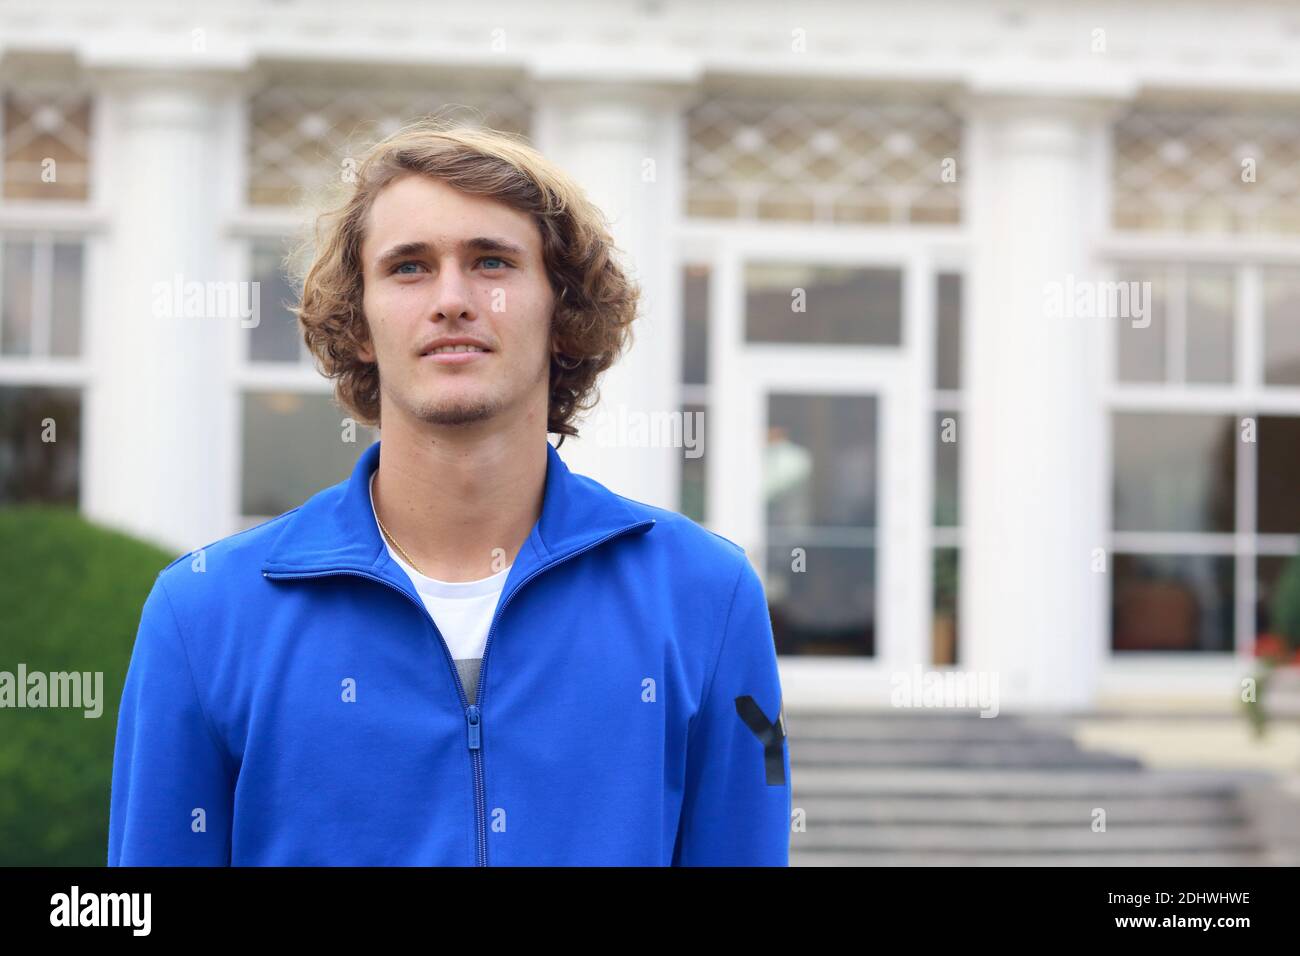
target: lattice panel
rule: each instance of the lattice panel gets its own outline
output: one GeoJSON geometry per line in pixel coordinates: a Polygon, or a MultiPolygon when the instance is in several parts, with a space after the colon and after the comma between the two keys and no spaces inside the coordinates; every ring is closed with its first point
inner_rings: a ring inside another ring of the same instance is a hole
{"type": "Polygon", "coordinates": [[[1300,233],[1300,126],[1294,113],[1247,113],[1224,110],[1187,110],[1139,108],[1121,119],[1114,128],[1113,196],[1112,219],[1116,229],[1191,232],[1227,232],[1300,233]],[[1254,182],[1242,181],[1245,159],[1254,159],[1254,182]]]}
{"type": "Polygon", "coordinates": [[[694,217],[822,222],[887,223],[958,223],[961,218],[959,182],[943,179],[944,161],[950,159],[959,179],[965,172],[960,163],[961,119],[940,103],[818,99],[800,100],[727,95],[705,100],[689,111],[687,214],[694,217]]]}
{"type": "Polygon", "coordinates": [[[84,200],[88,198],[91,154],[91,98],[84,94],[74,92],[60,93],[14,91],[5,94],[3,102],[3,196],[7,199],[30,200],[84,200]]]}
{"type": "Polygon", "coordinates": [[[294,205],[303,199],[305,194],[343,175],[345,159],[359,159],[365,146],[410,121],[431,113],[472,126],[485,126],[526,135],[530,130],[530,112],[523,100],[510,92],[410,91],[352,89],[336,91],[326,89],[271,86],[253,96],[250,106],[248,201],[253,205],[294,205]]]}

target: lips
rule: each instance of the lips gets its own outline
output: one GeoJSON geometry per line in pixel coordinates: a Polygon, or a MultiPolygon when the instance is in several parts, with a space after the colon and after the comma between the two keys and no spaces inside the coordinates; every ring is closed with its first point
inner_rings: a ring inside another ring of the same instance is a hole
{"type": "Polygon", "coordinates": [[[460,351],[430,352],[421,356],[421,361],[429,362],[440,366],[455,366],[471,364],[483,361],[492,353],[485,351],[466,350],[460,351]]]}
{"type": "Polygon", "coordinates": [[[470,337],[444,337],[432,341],[423,346],[420,352],[421,357],[433,354],[464,354],[473,350],[479,350],[484,353],[492,351],[485,343],[470,337]],[[444,350],[438,353],[439,349],[444,350]]]}
{"type": "Polygon", "coordinates": [[[486,353],[488,350],[474,346],[444,346],[422,353],[428,355],[461,354],[475,353],[480,354],[486,353]]]}

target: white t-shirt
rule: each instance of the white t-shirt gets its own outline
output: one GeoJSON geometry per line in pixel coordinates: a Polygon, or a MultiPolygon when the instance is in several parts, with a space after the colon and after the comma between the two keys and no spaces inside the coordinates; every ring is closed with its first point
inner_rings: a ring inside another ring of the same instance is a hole
{"type": "MultiPolygon", "coordinates": [[[[475,703],[479,673],[490,626],[511,566],[480,580],[465,582],[445,582],[420,574],[403,559],[380,529],[380,535],[391,557],[408,576],[436,624],[451,652],[470,702],[475,703]]],[[[372,473],[370,484],[371,505],[374,510],[372,473]]]]}

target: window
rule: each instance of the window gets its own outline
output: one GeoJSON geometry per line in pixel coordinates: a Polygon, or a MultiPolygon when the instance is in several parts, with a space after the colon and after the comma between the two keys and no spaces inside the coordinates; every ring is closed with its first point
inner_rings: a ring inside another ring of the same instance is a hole
{"type": "Polygon", "coordinates": [[[1233,647],[1232,610],[1235,598],[1232,532],[1235,526],[1236,420],[1230,416],[1200,414],[1116,412],[1112,419],[1114,475],[1113,496],[1114,529],[1130,533],[1130,540],[1161,548],[1157,553],[1116,553],[1113,578],[1113,648],[1118,651],[1143,650],[1228,651],[1233,647]]]}
{"type": "Polygon", "coordinates": [[[1300,131],[1292,111],[1281,109],[1244,110],[1197,105],[1181,108],[1138,104],[1114,126],[1112,219],[1117,230],[1144,231],[1296,234],[1300,229],[1300,131]]]}
{"type": "Polygon", "coordinates": [[[321,490],[348,478],[360,454],[378,437],[372,429],[358,426],[351,430],[343,423],[345,417],[328,394],[281,391],[247,391],[242,398],[242,458],[241,513],[253,522],[291,510],[321,490]]]}
{"type": "Polygon", "coordinates": [[[79,504],[80,490],[79,472],[82,417],[81,389],[35,386],[0,386],[0,505],[41,502],[75,507],[79,504]]]}
{"type": "Polygon", "coordinates": [[[1232,533],[1235,525],[1236,421],[1230,416],[1204,414],[1115,412],[1112,421],[1114,475],[1113,522],[1117,531],[1208,533],[1232,533]]]}
{"type": "Polygon", "coordinates": [[[1265,359],[1264,380],[1267,385],[1300,386],[1300,267],[1274,267],[1264,269],[1262,283],[1264,306],[1264,351],[1265,359]]]}
{"type": "Polygon", "coordinates": [[[1113,573],[1113,649],[1117,651],[1231,651],[1233,642],[1233,608],[1235,601],[1233,557],[1209,554],[1120,554],[1115,557],[1113,573]]]}
{"type": "Polygon", "coordinates": [[[898,346],[901,341],[902,315],[902,274],[900,269],[815,267],[798,264],[747,262],[745,269],[745,335],[748,342],[832,345],[867,345],[898,346]]]}
{"type": "Polygon", "coordinates": [[[87,252],[85,232],[92,224],[77,221],[77,208],[91,197],[91,98],[79,90],[21,89],[7,91],[0,100],[0,169],[4,204],[0,204],[0,504],[37,502],[79,506],[86,308],[84,284],[87,252]],[[59,227],[31,229],[30,221],[43,222],[42,214],[21,213],[23,205],[61,202],[59,227]],[[19,224],[4,215],[9,209],[18,209],[19,224]]]}
{"type": "Polygon", "coordinates": [[[704,454],[684,453],[680,472],[679,511],[702,525],[707,521],[707,465],[709,405],[708,399],[709,333],[709,303],[711,270],[707,265],[687,264],[682,269],[682,356],[681,369],[683,402],[681,410],[684,416],[693,416],[683,421],[700,423],[695,439],[703,444],[704,454]]]}
{"type": "Polygon", "coordinates": [[[1300,496],[1296,495],[1300,450],[1300,403],[1293,376],[1300,343],[1293,333],[1298,269],[1250,264],[1154,261],[1118,264],[1113,272],[1121,282],[1150,282],[1150,315],[1117,318],[1110,422],[1112,473],[1112,649],[1117,652],[1248,652],[1254,639],[1269,626],[1268,595],[1289,561],[1300,560],[1300,496]]]}
{"type": "Polygon", "coordinates": [[[284,262],[286,242],[267,239],[254,239],[251,244],[251,264],[252,280],[258,283],[259,309],[259,323],[249,330],[249,360],[253,362],[280,362],[307,363],[310,356],[300,331],[296,314],[290,309],[297,303],[300,288],[288,273],[284,262]]]}
{"type": "Polygon", "coordinates": [[[1254,497],[1257,503],[1256,530],[1261,535],[1300,535],[1300,416],[1262,415],[1257,420],[1257,461],[1255,465],[1256,481],[1254,497]]]}
{"type": "Polygon", "coordinates": [[[287,272],[284,260],[288,241],[257,237],[249,243],[251,277],[259,284],[260,322],[247,330],[247,355],[240,378],[241,398],[241,462],[240,521],[247,526],[290,510],[323,489],[347,478],[360,453],[379,436],[376,430],[357,425],[349,428],[344,420],[349,416],[334,402],[331,384],[316,372],[291,306],[296,304],[299,288],[287,272]]]}
{"type": "Polygon", "coordinates": [[[834,98],[821,95],[798,100],[787,95],[769,98],[720,88],[715,82],[712,94],[687,112],[686,215],[693,217],[827,223],[958,223],[961,218],[960,194],[955,175],[962,134],[961,118],[939,100],[883,100],[866,94],[834,98]]]}
{"type": "Polygon", "coordinates": [[[7,200],[48,200],[85,201],[90,196],[91,130],[91,97],[77,91],[53,92],[21,90],[5,94],[3,101],[3,135],[0,140],[3,150],[3,197],[7,200]]]}
{"type": "Polygon", "coordinates": [[[778,654],[875,655],[876,545],[879,444],[877,429],[879,399],[873,395],[823,395],[769,394],[767,446],[764,453],[763,496],[766,503],[768,592],[778,654]]]}
{"type": "Polygon", "coordinates": [[[935,278],[935,391],[933,423],[933,467],[934,485],[932,571],[932,637],[931,662],[936,665],[956,665],[959,659],[958,626],[960,563],[960,434],[961,410],[962,274],[942,271],[935,278]]]}
{"type": "Polygon", "coordinates": [[[1118,368],[1121,382],[1228,384],[1233,380],[1237,331],[1233,320],[1237,278],[1231,268],[1222,265],[1146,264],[1119,268],[1117,278],[1127,295],[1128,307],[1118,298],[1125,319],[1118,324],[1118,368]]]}
{"type": "Polygon", "coordinates": [[[7,234],[0,245],[0,357],[75,358],[81,355],[83,297],[83,247],[79,240],[56,239],[49,235],[29,236],[7,234]]]}
{"type": "Polygon", "coordinates": [[[268,84],[252,96],[249,105],[248,205],[256,207],[272,206],[293,207],[309,193],[331,182],[340,182],[352,170],[366,143],[396,131],[402,124],[431,113],[469,125],[479,124],[518,134],[526,133],[532,121],[527,103],[512,90],[444,88],[350,84],[339,88],[336,78],[305,85],[300,78],[271,76],[268,84]],[[469,104],[464,115],[451,115],[447,105],[469,104]]]}

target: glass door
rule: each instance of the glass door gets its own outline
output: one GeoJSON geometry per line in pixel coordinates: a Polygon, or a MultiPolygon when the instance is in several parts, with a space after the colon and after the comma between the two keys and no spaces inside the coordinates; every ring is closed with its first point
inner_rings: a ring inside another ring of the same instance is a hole
{"type": "Polygon", "coordinates": [[[702,477],[709,508],[708,526],[744,547],[764,581],[777,648],[791,700],[817,706],[832,700],[858,701],[887,691],[891,673],[928,664],[931,654],[932,447],[935,285],[940,261],[923,245],[891,235],[822,236],[760,231],[713,240],[709,251],[708,466],[702,477]]]}
{"type": "Polygon", "coordinates": [[[876,656],[877,522],[880,458],[880,396],[874,392],[814,393],[772,386],[766,389],[762,482],[766,585],[778,655],[876,656]]]}

